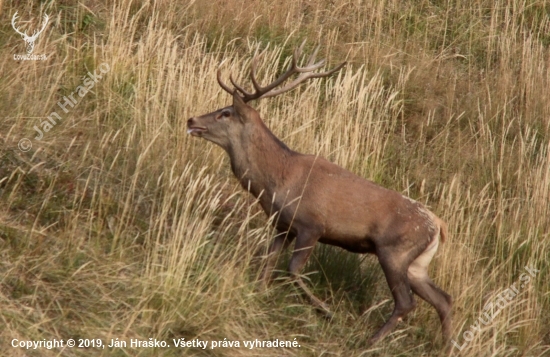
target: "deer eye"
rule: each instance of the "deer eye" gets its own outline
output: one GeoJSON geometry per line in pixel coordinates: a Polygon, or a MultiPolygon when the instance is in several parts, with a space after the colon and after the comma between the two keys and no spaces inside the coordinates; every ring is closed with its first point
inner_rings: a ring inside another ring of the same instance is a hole
{"type": "Polygon", "coordinates": [[[221,115],[222,117],[226,118],[230,116],[231,114],[229,110],[222,110],[221,115]]]}

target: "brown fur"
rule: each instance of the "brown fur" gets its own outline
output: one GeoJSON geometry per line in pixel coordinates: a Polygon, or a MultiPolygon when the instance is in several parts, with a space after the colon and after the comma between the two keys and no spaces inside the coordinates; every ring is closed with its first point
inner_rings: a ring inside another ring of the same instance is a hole
{"type": "Polygon", "coordinates": [[[444,336],[448,338],[451,332],[451,297],[433,284],[427,274],[427,266],[435,253],[440,240],[444,241],[447,235],[446,224],[421,204],[402,195],[358,176],[318,156],[300,154],[291,150],[271,133],[254,109],[246,104],[238,94],[233,92],[233,105],[202,116],[188,119],[189,132],[220,145],[229,155],[233,172],[245,189],[258,198],[263,209],[269,215],[276,214],[275,225],[279,232],[271,246],[263,276],[264,283],[270,279],[277,255],[295,239],[295,245],[289,268],[290,273],[317,306],[328,312],[328,307],[313,295],[300,278],[299,274],[317,242],[334,245],[356,253],[372,253],[377,255],[395,302],[394,312],[386,323],[371,339],[372,344],[385,337],[405,315],[415,307],[412,291],[435,307],[440,317],[444,336]]]}

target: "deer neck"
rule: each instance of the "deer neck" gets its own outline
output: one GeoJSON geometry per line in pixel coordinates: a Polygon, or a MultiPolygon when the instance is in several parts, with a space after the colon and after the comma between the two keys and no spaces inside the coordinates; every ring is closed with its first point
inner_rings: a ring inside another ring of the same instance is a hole
{"type": "Polygon", "coordinates": [[[248,190],[257,198],[262,192],[262,198],[271,200],[273,194],[284,181],[285,174],[288,170],[289,158],[296,153],[291,150],[268,129],[263,122],[259,121],[254,123],[250,123],[246,125],[239,140],[231,144],[227,151],[231,160],[231,167],[234,174],[239,180],[244,189],[248,190]]]}

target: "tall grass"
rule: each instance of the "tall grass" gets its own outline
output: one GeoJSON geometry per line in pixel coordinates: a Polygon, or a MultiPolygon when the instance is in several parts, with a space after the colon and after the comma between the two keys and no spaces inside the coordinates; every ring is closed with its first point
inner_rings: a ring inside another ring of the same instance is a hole
{"type": "MultiPolygon", "coordinates": [[[[50,2],[41,4],[0,3],[0,44],[0,142],[0,346],[9,356],[176,356],[183,355],[226,356],[342,356],[443,355],[439,321],[432,307],[423,302],[383,343],[371,348],[365,342],[389,316],[393,302],[375,257],[354,255],[331,247],[318,247],[304,272],[315,292],[337,312],[333,321],[325,321],[284,278],[264,291],[256,283],[273,231],[258,203],[233,180],[225,153],[212,144],[186,136],[185,119],[228,105],[231,98],[216,84],[216,70],[222,61],[222,75],[244,83],[252,55],[258,53],[264,83],[283,70],[295,45],[307,37],[309,49],[318,43],[331,64],[346,59],[350,64],[330,79],[314,80],[286,95],[253,103],[270,129],[296,151],[321,155],[356,173],[425,203],[449,224],[449,237],[432,263],[431,276],[454,297],[454,339],[463,349],[453,348],[455,356],[544,356],[550,354],[550,308],[548,266],[550,215],[550,49],[550,6],[542,1],[457,1],[435,2],[263,1],[185,2],[121,2],[50,2]],[[11,347],[11,340],[90,338],[130,340],[156,338],[170,342],[180,338],[210,340],[296,339],[302,347],[279,349],[147,349],[143,348],[23,350],[11,347]],[[110,70],[39,142],[34,130],[72,91],[103,62],[110,70]],[[12,55],[24,53],[24,44],[8,21],[16,11],[33,26],[47,12],[52,21],[38,41],[34,53],[47,53],[47,61],[15,61],[12,55]],[[518,282],[527,265],[540,270],[481,332],[471,328],[498,294],[518,282]],[[32,140],[32,150],[22,153],[16,146],[23,137],[32,140]]],[[[278,269],[284,270],[288,256],[282,256],[278,269]]]]}

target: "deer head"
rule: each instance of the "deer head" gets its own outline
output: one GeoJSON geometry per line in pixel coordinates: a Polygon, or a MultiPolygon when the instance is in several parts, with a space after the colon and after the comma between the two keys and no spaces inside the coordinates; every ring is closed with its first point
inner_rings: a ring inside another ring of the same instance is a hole
{"type": "Polygon", "coordinates": [[[39,35],[43,32],[49,20],[49,17],[46,13],[44,16],[44,20],[42,28],[40,30],[36,30],[34,31],[32,36],[28,36],[26,32],[22,32],[16,27],[17,13],[17,11],[13,16],[11,21],[12,25],[12,26],[17,33],[21,35],[27,46],[26,50],[27,50],[28,55],[32,53],[34,49],[34,44],[39,35]]]}
{"type": "Polygon", "coordinates": [[[269,85],[261,86],[256,78],[257,64],[257,56],[253,59],[250,70],[250,79],[255,91],[250,93],[241,85],[237,84],[230,75],[230,81],[234,88],[232,89],[221,80],[221,68],[217,72],[217,80],[222,89],[232,95],[233,99],[232,105],[198,117],[190,118],[187,123],[188,127],[188,133],[194,136],[201,137],[217,144],[227,150],[237,141],[242,142],[244,129],[247,124],[259,125],[264,126],[256,110],[246,103],[252,100],[277,96],[294,88],[308,79],[313,78],[327,77],[339,70],[347,63],[345,62],[326,72],[314,72],[325,65],[325,59],[315,62],[319,46],[312,54],[303,68],[298,65],[298,61],[301,56],[305,42],[295,49],[291,64],[287,70],[269,85]],[[292,81],[281,88],[276,89],[295,74],[299,75],[292,81]]]}

